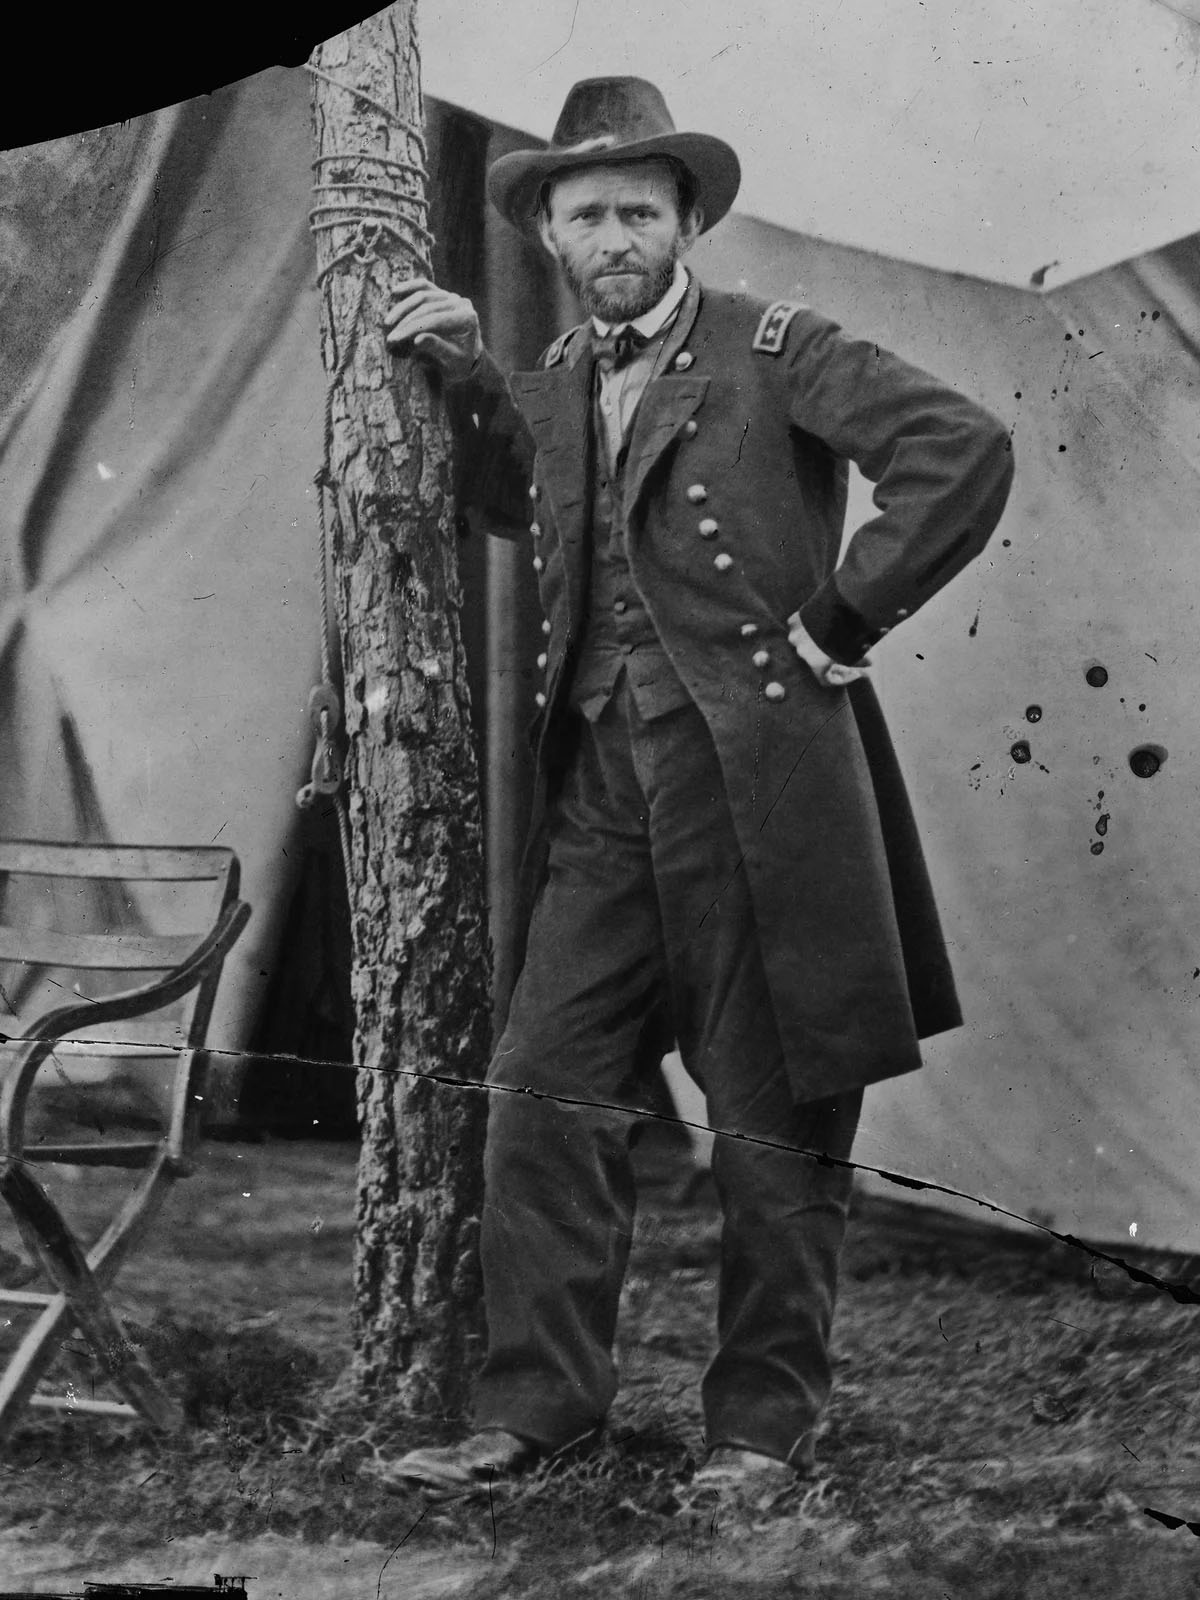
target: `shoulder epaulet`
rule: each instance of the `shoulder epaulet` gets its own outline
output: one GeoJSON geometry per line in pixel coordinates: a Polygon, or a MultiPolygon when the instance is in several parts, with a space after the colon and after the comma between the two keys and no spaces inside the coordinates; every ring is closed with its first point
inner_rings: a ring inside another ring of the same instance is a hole
{"type": "Polygon", "coordinates": [[[581,324],[568,330],[555,339],[542,358],[542,367],[550,368],[561,363],[572,338],[581,331],[587,324],[581,324]]]}
{"type": "Polygon", "coordinates": [[[752,344],[753,351],[775,356],[783,352],[789,326],[796,314],[804,308],[802,302],[779,300],[767,307],[759,323],[752,344]]]}

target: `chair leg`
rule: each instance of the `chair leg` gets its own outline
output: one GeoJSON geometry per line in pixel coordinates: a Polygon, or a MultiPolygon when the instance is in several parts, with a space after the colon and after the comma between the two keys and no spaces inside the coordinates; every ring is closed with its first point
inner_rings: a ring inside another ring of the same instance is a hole
{"type": "Polygon", "coordinates": [[[44,1374],[57,1355],[55,1340],[60,1329],[70,1325],[70,1308],[65,1297],[60,1294],[51,1299],[32,1326],[27,1330],[0,1377],[0,1445],[6,1440],[44,1374]]]}
{"type": "MultiPolygon", "coordinates": [[[[50,1280],[57,1286],[80,1330],[90,1341],[112,1380],[146,1419],[160,1429],[171,1431],[183,1421],[178,1408],[159,1384],[106,1301],[100,1285],[83,1252],[47,1193],[19,1163],[9,1162],[0,1175],[0,1194],[7,1202],[29,1249],[33,1251],[50,1280]]],[[[59,1319],[51,1318],[52,1304],[38,1321],[48,1323],[43,1338],[47,1344],[59,1319]]],[[[22,1398],[27,1399],[41,1371],[21,1380],[22,1398]]]]}

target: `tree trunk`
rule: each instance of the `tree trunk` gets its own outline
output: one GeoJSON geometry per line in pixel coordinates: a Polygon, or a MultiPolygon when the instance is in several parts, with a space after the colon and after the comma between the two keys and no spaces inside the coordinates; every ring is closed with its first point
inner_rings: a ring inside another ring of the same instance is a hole
{"type": "Polygon", "coordinates": [[[486,1095],[434,1080],[481,1078],[489,1044],[489,982],[479,797],[460,635],[460,594],[450,482],[450,439],[441,396],[417,361],[392,359],[384,344],[382,323],[392,279],[430,272],[415,0],[402,0],[317,48],[310,63],[317,162],[314,219],[321,290],[321,351],[331,382],[328,450],[333,579],[345,677],[356,1046],[362,1127],[355,1265],[355,1371],[363,1389],[415,1413],[460,1414],[482,1332],[477,1242],[486,1095]]]}

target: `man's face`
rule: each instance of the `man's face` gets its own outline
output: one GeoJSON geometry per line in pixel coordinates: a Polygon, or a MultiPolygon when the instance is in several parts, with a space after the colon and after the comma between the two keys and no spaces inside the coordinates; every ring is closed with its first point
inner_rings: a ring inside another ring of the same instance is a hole
{"type": "Polygon", "coordinates": [[[554,181],[541,225],[542,240],[559,261],[571,289],[588,313],[610,324],[628,321],[651,309],[670,288],[676,260],[690,247],[698,232],[701,218],[694,212],[682,221],[678,215],[676,186],[671,168],[664,162],[651,161],[580,169],[554,181]]]}

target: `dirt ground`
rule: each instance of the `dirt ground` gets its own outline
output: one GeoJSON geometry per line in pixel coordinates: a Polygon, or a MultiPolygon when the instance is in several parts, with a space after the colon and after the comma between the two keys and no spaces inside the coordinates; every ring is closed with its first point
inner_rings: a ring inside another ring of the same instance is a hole
{"type": "MultiPolygon", "coordinates": [[[[128,1425],[40,1413],[14,1436],[0,1465],[0,1587],[52,1595],[94,1580],[210,1583],[213,1573],[250,1575],[256,1600],[412,1600],[624,1595],[653,1600],[797,1596],[988,1600],[1200,1595],[1200,1351],[1196,1302],[1141,1284],[1075,1250],[953,1222],[931,1230],[927,1214],[903,1202],[864,1202],[851,1228],[836,1335],[837,1381],[815,1482],[782,1506],[722,1519],[688,1509],[682,1488],[702,1448],[696,1387],[711,1340],[717,1218],[703,1183],[685,1197],[686,1159],[646,1150],[643,1204],[619,1336],[623,1388],[604,1448],[587,1461],[484,1502],[429,1510],[417,1496],[387,1494],[368,1473],[372,1462],[427,1434],[417,1423],[384,1428],[335,1385],[349,1349],[354,1150],[348,1143],[209,1144],[197,1174],[177,1188],[147,1247],[120,1278],[116,1300],[189,1414],[187,1430],[164,1442],[128,1425]]],[[[98,1191],[58,1179],[56,1196],[93,1215],[98,1191]]]]}

